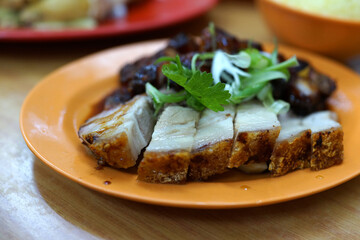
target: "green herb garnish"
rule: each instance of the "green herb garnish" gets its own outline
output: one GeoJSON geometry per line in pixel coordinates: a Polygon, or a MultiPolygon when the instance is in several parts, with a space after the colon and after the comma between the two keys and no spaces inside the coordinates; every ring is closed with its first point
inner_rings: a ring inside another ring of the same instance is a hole
{"type": "Polygon", "coordinates": [[[222,105],[229,104],[230,93],[224,89],[226,84],[222,83],[213,84],[213,78],[211,73],[203,72],[195,69],[191,70],[183,66],[178,55],[174,58],[163,58],[161,59],[171,62],[162,66],[162,72],[167,78],[184,88],[184,91],[174,94],[168,94],[160,92],[149,83],[146,84],[146,88],[147,94],[151,96],[153,99],[156,112],[158,112],[165,103],[173,103],[186,101],[187,105],[199,111],[203,110],[204,108],[208,108],[216,112],[225,110],[222,105]]]}
{"type": "Polygon", "coordinates": [[[234,55],[230,55],[221,51],[216,51],[213,61],[212,71],[214,78],[214,82],[226,81],[226,88],[231,94],[230,101],[236,104],[249,100],[255,97],[262,101],[263,105],[276,113],[287,111],[289,108],[289,104],[280,100],[275,101],[272,95],[272,89],[270,81],[278,79],[283,79],[288,80],[290,76],[288,69],[290,67],[298,65],[296,57],[293,57],[283,62],[279,63],[277,61],[278,54],[277,45],[271,54],[261,52],[258,50],[250,47],[234,55]]]}
{"type": "Polygon", "coordinates": [[[186,93],[183,91],[177,93],[165,94],[161,92],[152,85],[150,83],[146,83],[146,91],[147,95],[152,97],[154,105],[155,111],[155,115],[159,114],[158,113],[164,105],[166,103],[175,103],[183,101],[186,99],[186,93]]]}
{"type": "MultiPolygon", "coordinates": [[[[288,80],[290,76],[288,68],[299,64],[295,56],[283,62],[278,63],[278,48],[276,46],[271,54],[262,52],[250,46],[246,49],[241,51],[237,54],[231,55],[219,50],[207,53],[198,53],[193,56],[190,69],[183,66],[178,55],[174,58],[170,57],[161,57],[155,62],[170,62],[162,66],[162,73],[170,80],[182,87],[183,91],[176,93],[167,93],[161,92],[155,88],[149,83],[146,84],[146,93],[153,98],[156,114],[167,103],[171,103],[186,102],[187,105],[199,111],[208,108],[216,112],[224,110],[223,106],[231,102],[237,104],[251,99],[256,98],[262,101],[263,105],[276,113],[280,113],[289,110],[289,104],[281,100],[274,100],[272,93],[272,88],[270,81],[277,79],[283,79],[288,80]],[[204,61],[212,58],[212,64],[211,73],[201,72],[196,65],[198,60],[204,61]]],[[[215,34],[215,27],[210,23],[209,28],[210,34],[215,34]]]]}

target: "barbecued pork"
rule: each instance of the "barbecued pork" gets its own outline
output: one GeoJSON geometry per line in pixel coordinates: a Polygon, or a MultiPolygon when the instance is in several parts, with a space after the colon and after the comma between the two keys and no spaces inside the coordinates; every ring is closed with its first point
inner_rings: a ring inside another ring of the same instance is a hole
{"type": "MultiPolygon", "coordinates": [[[[215,28],[215,34],[207,27],[202,32],[200,36],[194,36],[187,34],[181,33],[170,39],[167,46],[154,54],[154,55],[141,58],[132,63],[128,63],[120,69],[119,88],[106,98],[104,102],[104,109],[109,109],[132,98],[134,95],[145,93],[145,86],[148,82],[158,89],[167,86],[168,82],[166,77],[161,73],[162,65],[167,62],[155,63],[156,60],[163,56],[176,57],[174,56],[179,55],[183,66],[191,68],[192,57],[196,54],[204,52],[210,52],[214,50],[219,49],[229,53],[237,53],[241,50],[251,47],[259,50],[263,50],[261,44],[253,41],[243,40],[238,39],[231,34],[219,28],[215,28]]],[[[210,72],[212,63],[211,60],[204,60],[198,59],[195,64],[202,71],[210,72]]],[[[177,90],[181,89],[178,85],[170,80],[169,83],[170,88],[177,90]]]]}
{"type": "Polygon", "coordinates": [[[336,89],[336,84],[334,80],[323,74],[318,72],[307,62],[299,59],[299,66],[289,68],[290,74],[289,82],[283,79],[272,81],[273,89],[273,94],[275,99],[282,99],[290,103],[292,111],[298,115],[305,116],[314,112],[327,109],[327,100],[336,89]]]}
{"type": "Polygon", "coordinates": [[[322,169],[327,168],[336,164],[340,164],[343,160],[343,131],[341,125],[337,121],[337,117],[336,113],[329,111],[320,111],[312,114],[303,119],[303,125],[311,129],[312,133],[311,136],[311,140],[312,152],[311,157],[310,166],[312,170],[318,170],[322,169]]]}
{"type": "Polygon", "coordinates": [[[302,124],[302,119],[298,117],[286,117],[280,120],[281,126],[281,130],[278,138],[277,139],[270,159],[269,170],[272,176],[279,176],[284,175],[289,172],[298,169],[302,169],[310,167],[311,149],[311,130],[307,127],[302,124]]]}
{"type": "Polygon", "coordinates": [[[86,121],[80,128],[78,134],[85,145],[91,150],[98,160],[104,161],[111,166],[118,168],[128,168],[134,166],[142,149],[149,143],[155,122],[153,115],[153,111],[150,99],[144,96],[137,96],[125,104],[122,104],[112,109],[104,111],[86,121]]]}
{"type": "Polygon", "coordinates": [[[235,108],[233,105],[225,106],[225,111],[219,112],[215,112],[209,109],[205,109],[202,113],[198,124],[194,142],[188,176],[194,180],[204,180],[213,175],[222,173],[226,171],[233,143],[234,132],[233,129],[233,122],[235,115],[235,108]]]}
{"type": "Polygon", "coordinates": [[[235,121],[235,137],[231,157],[228,166],[231,168],[238,167],[244,164],[264,162],[269,160],[277,137],[278,137],[280,130],[280,124],[277,118],[276,114],[267,109],[259,102],[252,101],[238,105],[235,121]]]}
{"type": "Polygon", "coordinates": [[[138,179],[143,181],[157,183],[184,183],[186,180],[191,154],[191,150],[194,140],[194,136],[196,132],[196,127],[199,117],[199,113],[193,109],[179,106],[168,106],[164,110],[155,126],[151,141],[144,154],[144,158],[140,163],[138,169],[138,179]]]}

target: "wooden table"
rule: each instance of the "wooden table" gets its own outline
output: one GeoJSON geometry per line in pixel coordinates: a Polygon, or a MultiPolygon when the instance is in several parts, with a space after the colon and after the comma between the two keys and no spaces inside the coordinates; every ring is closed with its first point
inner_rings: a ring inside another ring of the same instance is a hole
{"type": "Polygon", "coordinates": [[[49,44],[30,44],[0,43],[0,160],[2,164],[0,171],[0,239],[185,239],[360,239],[360,178],[358,177],[336,188],[305,198],[275,205],[255,208],[226,210],[204,210],[182,209],[149,205],[129,201],[109,196],[87,189],[53,171],[33,155],[24,142],[19,129],[19,112],[23,101],[29,91],[47,74],[64,64],[75,59],[102,49],[132,42],[156,38],[168,37],[181,30],[197,32],[211,20],[221,27],[242,37],[271,42],[272,36],[267,29],[251,1],[223,1],[206,15],[182,24],[142,35],[68,43],[49,44]]]}

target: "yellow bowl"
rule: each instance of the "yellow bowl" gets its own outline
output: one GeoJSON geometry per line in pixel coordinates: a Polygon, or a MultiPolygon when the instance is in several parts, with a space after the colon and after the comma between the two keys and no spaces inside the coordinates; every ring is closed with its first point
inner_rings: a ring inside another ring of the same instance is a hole
{"type": "Polygon", "coordinates": [[[360,54],[360,21],[345,20],[308,13],[303,11],[288,7],[270,0],[257,0],[257,6],[269,27],[281,41],[299,47],[342,60],[345,60],[356,55],[360,54]]]}

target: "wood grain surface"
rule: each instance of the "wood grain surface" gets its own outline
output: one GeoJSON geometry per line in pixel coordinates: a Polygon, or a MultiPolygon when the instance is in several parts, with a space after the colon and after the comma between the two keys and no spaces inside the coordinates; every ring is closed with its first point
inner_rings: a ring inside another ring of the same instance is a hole
{"type": "Polygon", "coordinates": [[[204,210],[184,209],[156,206],[138,203],[116,198],[90,190],[71,181],[52,170],[35,157],[26,146],[19,129],[19,114],[22,103],[28,92],[46,75],[57,68],[75,59],[109,47],[150,39],[169,37],[179,31],[198,32],[211,20],[221,27],[241,37],[265,41],[271,41],[273,37],[262,20],[251,1],[224,1],[214,9],[205,15],[185,23],[144,34],[139,34],[125,38],[121,37],[77,42],[36,44],[32,43],[0,43],[0,159],[1,163],[0,174],[0,239],[177,239],[360,239],[360,178],[358,177],[333,189],[301,199],[274,205],[254,208],[225,210],[204,210]]]}

